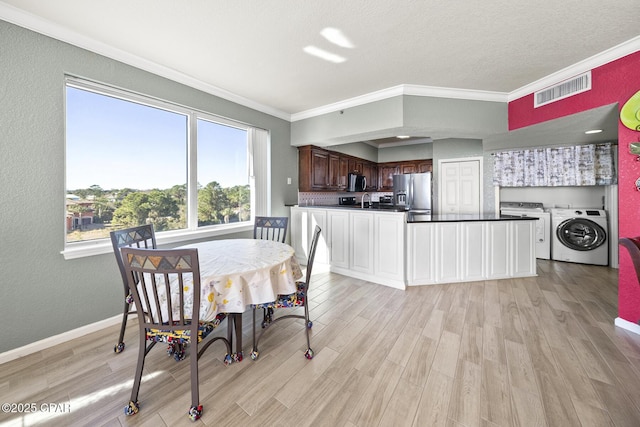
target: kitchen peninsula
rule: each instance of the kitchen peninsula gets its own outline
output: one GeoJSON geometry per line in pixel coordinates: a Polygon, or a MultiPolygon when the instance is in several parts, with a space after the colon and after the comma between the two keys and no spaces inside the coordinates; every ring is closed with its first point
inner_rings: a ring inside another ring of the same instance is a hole
{"type": "Polygon", "coordinates": [[[315,263],[328,265],[332,272],[400,289],[410,286],[536,276],[535,239],[535,217],[506,218],[496,214],[474,215],[440,215],[422,216],[384,208],[363,208],[351,206],[317,206],[291,207],[291,228],[292,244],[300,261],[305,262],[313,228],[318,225],[323,229],[317,249],[315,263]]]}

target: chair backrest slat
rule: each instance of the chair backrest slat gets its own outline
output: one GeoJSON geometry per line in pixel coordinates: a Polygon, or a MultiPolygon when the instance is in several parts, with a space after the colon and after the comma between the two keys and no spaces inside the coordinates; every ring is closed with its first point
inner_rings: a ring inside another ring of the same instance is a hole
{"type": "Polygon", "coordinates": [[[110,236],[114,253],[122,279],[125,288],[128,288],[128,278],[125,273],[124,265],[120,250],[121,247],[128,247],[154,249],[156,248],[156,241],[154,229],[151,224],[139,226],[124,229],[111,231],[110,236]]]}
{"type": "Polygon", "coordinates": [[[260,216],[255,218],[253,238],[256,239],[277,241],[283,243],[285,242],[288,223],[288,217],[268,217],[260,216]]]}
{"type": "Polygon", "coordinates": [[[183,330],[187,329],[191,330],[191,336],[197,336],[198,322],[191,322],[191,319],[199,319],[200,297],[200,290],[201,286],[198,254],[197,249],[179,249],[165,250],[122,247],[121,251],[130,290],[134,298],[140,319],[146,319],[141,326],[148,328],[156,328],[168,331],[183,330]],[[190,299],[193,303],[191,312],[185,311],[185,302],[190,299]],[[140,277],[140,282],[135,282],[135,273],[140,277]],[[148,316],[144,316],[144,307],[149,311],[148,316]],[[180,295],[177,299],[173,300],[173,295],[180,295]],[[156,309],[149,310],[152,306],[156,309]]]}

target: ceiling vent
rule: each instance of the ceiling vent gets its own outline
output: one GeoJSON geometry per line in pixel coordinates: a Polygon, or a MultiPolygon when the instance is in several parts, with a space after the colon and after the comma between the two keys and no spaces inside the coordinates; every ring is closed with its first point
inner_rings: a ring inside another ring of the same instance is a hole
{"type": "Polygon", "coordinates": [[[591,90],[591,70],[576,77],[566,80],[555,85],[534,93],[534,108],[540,107],[577,94],[591,90]]]}

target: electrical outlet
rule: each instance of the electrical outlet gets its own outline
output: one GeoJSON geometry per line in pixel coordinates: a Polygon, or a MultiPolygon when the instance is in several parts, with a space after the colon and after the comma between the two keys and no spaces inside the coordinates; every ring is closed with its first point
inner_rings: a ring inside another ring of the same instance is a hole
{"type": "Polygon", "coordinates": [[[292,184],[292,180],[291,177],[287,177],[287,184],[290,185],[292,184]]]}

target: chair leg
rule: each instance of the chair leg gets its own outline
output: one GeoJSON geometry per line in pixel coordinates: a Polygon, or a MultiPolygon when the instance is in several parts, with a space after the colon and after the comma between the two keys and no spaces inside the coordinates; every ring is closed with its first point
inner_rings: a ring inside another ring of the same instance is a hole
{"type": "Polygon", "coordinates": [[[124,337],[128,316],[130,309],[130,304],[127,302],[125,302],[124,305],[123,317],[119,337],[118,342],[116,346],[114,346],[114,352],[118,354],[124,351],[125,345],[124,341],[124,337]]]}
{"type": "Polygon", "coordinates": [[[236,362],[241,362],[243,359],[243,353],[242,330],[242,313],[234,313],[230,315],[228,327],[228,339],[233,349],[233,336],[235,331],[236,342],[235,347],[235,352],[233,355],[233,360],[236,362]],[[233,329],[231,326],[232,322],[234,327],[233,329]]]}
{"type": "Polygon", "coordinates": [[[145,359],[147,352],[155,343],[152,342],[147,348],[146,342],[146,338],[144,334],[141,334],[139,351],[136,369],[132,391],[129,403],[124,409],[125,415],[130,416],[138,413],[140,405],[138,399],[145,359]]]}
{"type": "MultiPolygon", "coordinates": [[[[189,418],[192,422],[198,420],[201,416],[203,411],[203,407],[199,402],[199,389],[198,366],[198,352],[196,351],[192,351],[189,356],[190,360],[191,382],[191,395],[192,399],[191,406],[188,413],[189,418]]],[[[197,344],[194,344],[194,346],[197,350],[197,344]]]]}
{"type": "Polygon", "coordinates": [[[309,310],[305,300],[304,308],[305,314],[305,328],[307,344],[307,349],[305,352],[305,357],[309,360],[313,358],[314,354],[314,353],[310,346],[310,330],[312,326],[312,322],[309,319],[309,310]]]}
{"type": "Polygon", "coordinates": [[[256,309],[254,308],[253,307],[252,312],[253,319],[252,330],[253,343],[252,346],[251,359],[255,360],[257,359],[259,354],[257,346],[256,337],[256,309]]]}

